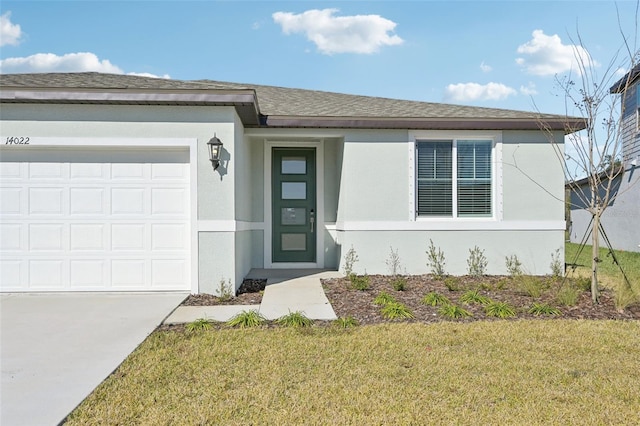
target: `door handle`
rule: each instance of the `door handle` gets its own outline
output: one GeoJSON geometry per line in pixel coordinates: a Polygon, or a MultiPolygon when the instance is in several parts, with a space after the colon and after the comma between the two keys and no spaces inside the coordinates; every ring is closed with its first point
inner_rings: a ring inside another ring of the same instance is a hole
{"type": "Polygon", "coordinates": [[[315,232],[314,231],[315,214],[313,209],[311,209],[310,212],[310,219],[311,233],[315,232]]]}

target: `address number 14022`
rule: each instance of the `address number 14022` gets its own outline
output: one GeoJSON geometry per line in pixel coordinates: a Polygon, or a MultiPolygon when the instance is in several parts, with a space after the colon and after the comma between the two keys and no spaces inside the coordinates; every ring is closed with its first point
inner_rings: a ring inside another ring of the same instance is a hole
{"type": "Polygon", "coordinates": [[[18,137],[13,136],[11,137],[7,137],[6,136],[4,145],[28,145],[30,141],[30,139],[31,138],[22,136],[18,137]]]}

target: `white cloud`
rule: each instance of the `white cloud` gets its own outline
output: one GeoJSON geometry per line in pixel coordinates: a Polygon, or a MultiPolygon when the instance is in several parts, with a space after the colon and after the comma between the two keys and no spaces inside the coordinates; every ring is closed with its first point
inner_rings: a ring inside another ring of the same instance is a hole
{"type": "Polygon", "coordinates": [[[347,53],[369,54],[377,52],[381,46],[398,45],[403,43],[403,39],[393,33],[397,23],[377,15],[334,16],[338,9],[329,9],[317,10],[313,9],[297,14],[286,12],[277,12],[272,15],[274,22],[280,25],[284,34],[290,34],[301,33],[305,34],[308,40],[313,41],[322,54],[347,53]]]}
{"type": "Polygon", "coordinates": [[[150,73],[144,73],[128,72],[127,75],[155,78],[169,79],[171,78],[169,74],[157,75],[150,73]]]}
{"type": "Polygon", "coordinates": [[[527,73],[540,76],[553,75],[571,70],[580,73],[580,65],[587,67],[594,67],[600,65],[594,60],[593,60],[586,49],[579,45],[565,45],[557,34],[550,36],[544,34],[543,30],[534,30],[532,33],[532,39],[524,44],[520,45],[517,49],[517,53],[526,56],[517,58],[516,63],[524,68],[527,73]]]}
{"type": "Polygon", "coordinates": [[[516,90],[503,84],[491,82],[489,84],[483,85],[476,83],[468,83],[450,84],[445,89],[445,100],[448,102],[464,102],[490,100],[501,100],[513,95],[518,94],[516,90]]]}
{"type": "Polygon", "coordinates": [[[524,95],[530,96],[535,95],[538,93],[535,85],[533,82],[529,82],[526,86],[520,86],[520,93],[524,95]]]}
{"type": "Polygon", "coordinates": [[[486,73],[491,72],[493,68],[489,65],[485,64],[485,63],[483,60],[480,65],[480,69],[484,72],[486,73]]]}
{"type": "MultiPolygon", "coordinates": [[[[0,73],[34,73],[57,72],[95,72],[119,74],[124,74],[123,70],[106,59],[100,60],[94,53],[86,52],[80,52],[76,53],[71,53],[60,56],[52,53],[40,53],[25,57],[17,57],[0,60],[0,73]]],[[[160,76],[148,73],[143,73],[129,72],[128,75],[132,75],[161,78],[171,78],[167,74],[160,76]]]]}
{"type": "Polygon", "coordinates": [[[80,52],[78,53],[71,53],[60,56],[50,53],[40,53],[25,57],[8,58],[0,61],[0,72],[5,73],[48,72],[69,72],[92,71],[98,72],[122,74],[124,71],[107,60],[100,60],[95,54],[87,52],[80,52]]]}
{"type": "Polygon", "coordinates": [[[8,11],[0,16],[0,46],[11,45],[18,45],[21,41],[22,33],[20,25],[12,23],[10,19],[11,12],[8,11]]]}

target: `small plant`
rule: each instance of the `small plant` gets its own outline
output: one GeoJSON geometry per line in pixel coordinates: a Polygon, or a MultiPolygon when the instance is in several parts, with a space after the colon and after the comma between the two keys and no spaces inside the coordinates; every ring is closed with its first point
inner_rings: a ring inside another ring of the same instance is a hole
{"type": "Polygon", "coordinates": [[[459,278],[451,276],[444,279],[444,284],[447,288],[448,290],[453,292],[458,291],[461,289],[459,278]]]}
{"type": "Polygon", "coordinates": [[[452,319],[458,319],[473,316],[470,312],[456,305],[450,304],[444,304],[439,308],[438,312],[441,316],[452,319]]]}
{"type": "Polygon", "coordinates": [[[205,318],[200,318],[186,324],[185,328],[187,332],[191,333],[209,330],[212,326],[213,321],[205,318]]]}
{"type": "Polygon", "coordinates": [[[313,325],[313,321],[307,317],[300,311],[295,311],[280,317],[276,321],[279,325],[288,327],[301,328],[310,327],[313,325]]]}
{"type": "Polygon", "coordinates": [[[266,321],[266,318],[260,314],[257,310],[250,310],[248,311],[243,311],[236,315],[226,322],[227,326],[244,328],[260,326],[266,321]]]}
{"type": "Polygon", "coordinates": [[[378,306],[384,306],[390,303],[395,303],[396,301],[394,297],[385,292],[380,292],[374,299],[373,303],[378,306]]]}
{"type": "Polygon", "coordinates": [[[346,316],[348,317],[340,317],[333,321],[332,324],[336,327],[345,329],[348,328],[352,328],[357,326],[358,324],[357,320],[351,316],[346,316]]]}
{"type": "Polygon", "coordinates": [[[551,254],[551,261],[550,266],[553,277],[559,277],[563,276],[564,263],[561,260],[561,256],[560,249],[556,249],[554,253],[551,254]]]}
{"type": "Polygon", "coordinates": [[[394,290],[398,291],[402,291],[406,290],[407,282],[406,278],[402,277],[397,277],[391,281],[391,284],[394,290]]]}
{"type": "Polygon", "coordinates": [[[359,276],[352,273],[349,278],[351,284],[351,288],[357,290],[362,291],[367,291],[370,287],[370,277],[367,275],[359,276]]]}
{"type": "Polygon", "coordinates": [[[219,296],[218,297],[221,301],[225,302],[230,300],[234,297],[234,293],[232,289],[231,281],[229,278],[228,282],[225,282],[224,278],[222,278],[219,283],[219,287],[218,292],[219,296]]]}
{"type": "Polygon", "coordinates": [[[488,262],[484,254],[484,250],[482,250],[478,247],[474,245],[474,249],[469,249],[469,258],[467,259],[468,269],[468,275],[475,277],[480,277],[485,275],[486,269],[488,262]]]}
{"type": "Polygon", "coordinates": [[[469,305],[474,304],[487,305],[493,301],[487,297],[482,295],[476,290],[469,290],[462,295],[459,300],[461,302],[469,305]]]}
{"type": "Polygon", "coordinates": [[[579,277],[574,280],[574,285],[580,290],[585,291],[589,291],[591,288],[591,281],[589,277],[579,277]]]}
{"type": "Polygon", "coordinates": [[[528,311],[530,313],[537,316],[542,315],[546,315],[555,316],[561,314],[560,310],[548,304],[542,303],[536,303],[534,302],[528,311]]]}
{"type": "Polygon", "coordinates": [[[565,306],[575,306],[578,300],[581,291],[574,286],[566,282],[559,290],[556,296],[558,303],[565,306]]]}
{"type": "Polygon", "coordinates": [[[516,311],[512,306],[505,302],[493,301],[485,306],[485,312],[487,316],[495,317],[500,318],[507,318],[516,316],[516,311]]]}
{"type": "Polygon", "coordinates": [[[614,290],[614,304],[616,308],[619,312],[623,312],[628,306],[639,300],[638,296],[634,293],[632,288],[624,283],[619,283],[614,290]]]}
{"type": "Polygon", "coordinates": [[[450,300],[446,297],[436,292],[429,292],[422,298],[421,302],[426,305],[433,306],[451,304],[450,300]]]}
{"type": "Polygon", "coordinates": [[[541,296],[544,291],[547,287],[546,283],[541,280],[540,278],[532,276],[519,276],[517,279],[517,285],[519,290],[530,297],[537,298],[541,296]]]}
{"type": "Polygon", "coordinates": [[[383,306],[381,312],[383,317],[387,319],[393,320],[398,319],[407,319],[414,318],[414,316],[410,309],[405,305],[401,303],[397,302],[392,302],[383,306]]]}
{"type": "Polygon", "coordinates": [[[344,260],[344,265],[343,269],[346,276],[349,277],[353,274],[353,267],[355,263],[359,260],[358,256],[353,246],[352,245],[345,255],[344,260]]]}
{"type": "Polygon", "coordinates": [[[398,250],[394,250],[392,246],[390,246],[390,253],[388,258],[385,262],[392,276],[395,276],[399,274],[401,269],[401,263],[400,258],[398,254],[398,250]]]}
{"type": "Polygon", "coordinates": [[[445,268],[445,257],[444,252],[439,249],[441,248],[436,248],[431,239],[430,240],[430,245],[427,252],[427,264],[430,268],[431,272],[435,277],[439,279],[446,275],[445,268]]]}
{"type": "Polygon", "coordinates": [[[506,268],[509,274],[513,277],[519,276],[523,274],[522,265],[516,254],[504,258],[505,260],[506,268]]]}

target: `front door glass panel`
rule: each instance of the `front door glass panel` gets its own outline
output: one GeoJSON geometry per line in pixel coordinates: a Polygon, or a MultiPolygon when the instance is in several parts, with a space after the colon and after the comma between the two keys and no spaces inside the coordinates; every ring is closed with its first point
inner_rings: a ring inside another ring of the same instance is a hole
{"type": "Polygon", "coordinates": [[[281,196],[283,200],[305,200],[307,192],[306,189],[306,182],[282,182],[282,187],[281,196]]]}

